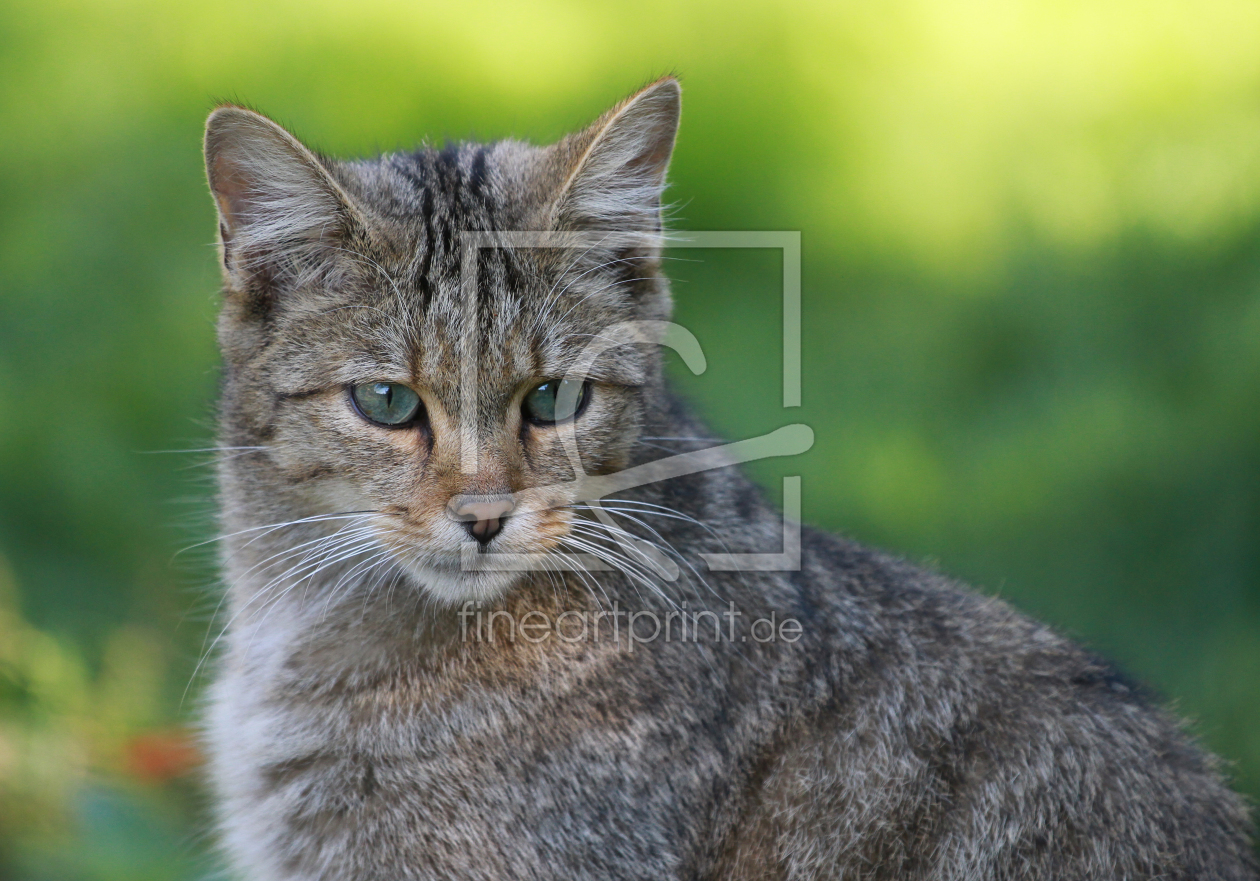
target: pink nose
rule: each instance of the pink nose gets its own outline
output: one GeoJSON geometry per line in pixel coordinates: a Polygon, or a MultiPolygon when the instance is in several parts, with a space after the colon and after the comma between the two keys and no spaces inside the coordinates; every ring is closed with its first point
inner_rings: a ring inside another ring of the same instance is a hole
{"type": "Polygon", "coordinates": [[[483,497],[463,496],[452,500],[448,510],[453,519],[462,521],[469,534],[483,546],[487,544],[501,531],[503,522],[514,508],[514,503],[510,496],[483,497]]]}

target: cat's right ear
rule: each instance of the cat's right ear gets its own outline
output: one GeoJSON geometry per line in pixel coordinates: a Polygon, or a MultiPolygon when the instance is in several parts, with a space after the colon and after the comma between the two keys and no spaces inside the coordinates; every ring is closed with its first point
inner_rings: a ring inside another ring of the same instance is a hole
{"type": "Polygon", "coordinates": [[[285,284],[307,284],[324,280],[337,262],[336,255],[356,222],[350,200],[317,156],[283,128],[256,112],[234,106],[222,106],[209,115],[206,128],[205,153],[208,181],[218,209],[222,256],[231,289],[263,295],[285,284]]]}
{"type": "Polygon", "coordinates": [[[572,230],[604,229],[659,233],[661,226],[661,197],[679,123],[681,90],[676,78],[669,76],[650,84],[614,107],[587,129],[556,144],[551,149],[558,162],[567,172],[554,204],[553,228],[572,230]]]}

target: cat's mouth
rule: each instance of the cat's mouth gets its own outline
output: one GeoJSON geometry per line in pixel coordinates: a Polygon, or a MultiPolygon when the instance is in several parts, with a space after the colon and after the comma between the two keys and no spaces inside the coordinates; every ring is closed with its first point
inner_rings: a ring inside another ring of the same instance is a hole
{"type": "Polygon", "coordinates": [[[379,540],[400,566],[414,578],[420,587],[439,599],[459,603],[471,600],[486,601],[503,594],[527,574],[547,566],[550,555],[560,548],[569,530],[572,514],[564,509],[552,509],[546,512],[506,513],[500,510],[498,518],[452,519],[443,511],[419,523],[409,516],[392,517],[381,525],[379,540]],[[498,524],[485,523],[490,519],[498,519],[498,524]]]}

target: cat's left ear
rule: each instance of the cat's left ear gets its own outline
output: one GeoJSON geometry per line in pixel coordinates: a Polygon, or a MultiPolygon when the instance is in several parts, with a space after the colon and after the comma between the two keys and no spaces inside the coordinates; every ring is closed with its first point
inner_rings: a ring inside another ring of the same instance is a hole
{"type": "Polygon", "coordinates": [[[207,121],[205,144],[207,176],[218,210],[225,269],[234,288],[271,295],[279,287],[318,280],[338,264],[337,255],[357,223],[349,197],[317,156],[281,126],[252,110],[228,105],[215,110],[207,121]]]}
{"type": "Polygon", "coordinates": [[[667,77],[649,85],[610,110],[586,130],[562,141],[553,147],[567,173],[553,206],[553,228],[572,230],[598,229],[656,233],[661,229],[661,197],[679,123],[681,88],[676,78],[667,77]]]}

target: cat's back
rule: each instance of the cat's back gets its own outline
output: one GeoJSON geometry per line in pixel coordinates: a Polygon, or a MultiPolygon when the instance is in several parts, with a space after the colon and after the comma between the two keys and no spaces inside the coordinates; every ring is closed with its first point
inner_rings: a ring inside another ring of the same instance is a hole
{"type": "Polygon", "coordinates": [[[724,870],[733,877],[1011,878],[1257,878],[1257,861],[1248,843],[1252,827],[1243,801],[1223,784],[1216,763],[1148,693],[1097,656],[1008,606],[934,574],[840,538],[806,530],[802,571],[792,574],[806,633],[814,632],[815,674],[828,679],[829,695],[804,721],[788,747],[772,759],[745,833],[729,849],[724,870]]]}

